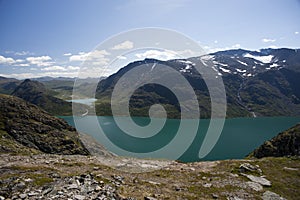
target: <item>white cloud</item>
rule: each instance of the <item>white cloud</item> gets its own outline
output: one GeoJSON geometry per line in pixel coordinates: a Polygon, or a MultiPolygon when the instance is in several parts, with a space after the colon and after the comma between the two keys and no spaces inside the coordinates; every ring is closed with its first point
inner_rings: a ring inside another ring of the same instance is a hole
{"type": "Polygon", "coordinates": [[[55,62],[51,62],[52,58],[49,56],[42,56],[38,57],[29,57],[25,59],[31,64],[39,66],[49,66],[53,64],[55,62]]]}
{"type": "Polygon", "coordinates": [[[232,46],[232,48],[237,49],[237,48],[241,48],[241,45],[240,44],[236,44],[232,46]]]}
{"type": "Polygon", "coordinates": [[[73,54],[69,53],[66,53],[62,55],[66,56],[71,56],[73,54]]]}
{"type": "Polygon", "coordinates": [[[15,63],[16,62],[13,58],[1,56],[0,54],[0,64],[9,64],[10,65],[15,63]]]}
{"type": "Polygon", "coordinates": [[[89,54],[90,53],[80,52],[76,55],[74,55],[70,56],[69,61],[85,61],[89,54]]]}
{"type": "Polygon", "coordinates": [[[55,65],[56,66],[52,66],[41,69],[43,71],[75,71],[80,69],[79,67],[71,66],[67,66],[67,67],[55,65]]]}
{"type": "Polygon", "coordinates": [[[67,69],[61,66],[60,66],[54,65],[56,66],[52,66],[41,69],[43,71],[67,71],[67,69]]]}
{"type": "Polygon", "coordinates": [[[117,59],[126,60],[127,58],[128,57],[122,56],[117,56],[117,59]]]}
{"type": "Polygon", "coordinates": [[[142,53],[139,53],[135,54],[136,57],[140,59],[150,58],[162,60],[169,60],[178,58],[178,54],[172,51],[164,50],[166,51],[152,50],[148,50],[142,53]]]}
{"type": "Polygon", "coordinates": [[[27,63],[22,63],[20,64],[16,64],[16,66],[25,67],[31,66],[27,63]]]}
{"type": "Polygon", "coordinates": [[[294,34],[297,35],[300,33],[297,31],[295,31],[294,34]]]}
{"type": "Polygon", "coordinates": [[[23,79],[30,78],[36,78],[45,76],[58,77],[77,77],[78,75],[78,73],[76,72],[58,72],[54,71],[56,72],[52,72],[34,73],[20,73],[4,74],[0,74],[0,76],[3,76],[9,78],[23,79]]]}
{"type": "Polygon", "coordinates": [[[281,48],[275,45],[271,45],[266,48],[269,48],[276,49],[281,48]]]}
{"type": "Polygon", "coordinates": [[[107,65],[109,61],[109,58],[106,57],[111,54],[105,50],[95,50],[87,53],[83,52],[79,52],[77,55],[73,55],[69,57],[69,61],[73,62],[73,61],[77,62],[76,61],[82,62],[84,61],[87,63],[85,64],[98,65],[107,65]]]}
{"type": "Polygon", "coordinates": [[[26,60],[18,59],[16,61],[17,63],[24,62],[26,60]]]}
{"type": "Polygon", "coordinates": [[[206,45],[202,46],[204,50],[208,53],[213,53],[215,52],[228,50],[233,49],[238,49],[243,47],[239,44],[235,44],[229,47],[215,47],[206,45]]]}
{"type": "Polygon", "coordinates": [[[121,50],[132,49],[133,47],[133,42],[126,40],[128,41],[124,41],[123,43],[118,44],[113,47],[112,46],[112,50],[121,50]]]}
{"type": "Polygon", "coordinates": [[[13,54],[20,56],[28,55],[32,55],[33,54],[28,51],[22,51],[20,52],[16,52],[13,54]]]}
{"type": "Polygon", "coordinates": [[[0,74],[0,76],[3,76],[9,78],[24,79],[28,78],[32,78],[39,77],[32,73],[22,73],[18,74],[12,73],[14,74],[0,74]]]}
{"type": "Polygon", "coordinates": [[[272,43],[276,41],[276,39],[264,38],[263,37],[262,42],[267,43],[272,43]]]}
{"type": "Polygon", "coordinates": [[[68,70],[73,71],[81,69],[79,68],[81,67],[73,66],[68,66],[67,69],[68,70]]]}

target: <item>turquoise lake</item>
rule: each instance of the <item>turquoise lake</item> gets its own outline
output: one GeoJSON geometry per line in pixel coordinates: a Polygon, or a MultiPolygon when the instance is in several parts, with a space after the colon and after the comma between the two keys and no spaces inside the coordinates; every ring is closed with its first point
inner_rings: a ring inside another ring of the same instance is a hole
{"type": "MultiPolygon", "coordinates": [[[[199,159],[198,154],[207,130],[210,120],[208,119],[201,119],[199,123],[197,134],[189,148],[177,159],[186,162],[190,162],[202,160],[240,159],[246,156],[265,141],[270,139],[279,133],[291,127],[300,122],[300,117],[259,117],[257,118],[240,118],[226,119],[222,133],[218,141],[210,153],[202,159],[199,159]]],[[[124,133],[116,124],[113,117],[108,117],[98,116],[96,119],[99,123],[107,138],[119,147],[127,151],[137,153],[143,153],[156,150],[161,148],[174,138],[177,132],[180,122],[178,119],[168,119],[159,133],[149,138],[139,138],[130,136],[124,133]]],[[[98,123],[94,123],[91,116],[86,116],[84,117],[77,117],[75,122],[80,124],[80,127],[76,127],[78,131],[91,135],[101,144],[107,147],[107,144],[101,139],[99,131],[97,127],[98,123]]],[[[133,117],[133,119],[138,125],[145,126],[150,122],[149,118],[143,117],[133,117]]],[[[75,127],[73,116],[64,116],[60,118],[64,118],[69,124],[75,127]]],[[[133,156],[129,153],[114,151],[112,151],[117,154],[124,156],[133,156]]],[[[187,129],[184,137],[189,137],[189,130],[187,129]]],[[[162,157],[158,156],[160,158],[171,159],[166,155],[162,157]]],[[[177,148],[181,148],[179,144],[177,148]]]]}

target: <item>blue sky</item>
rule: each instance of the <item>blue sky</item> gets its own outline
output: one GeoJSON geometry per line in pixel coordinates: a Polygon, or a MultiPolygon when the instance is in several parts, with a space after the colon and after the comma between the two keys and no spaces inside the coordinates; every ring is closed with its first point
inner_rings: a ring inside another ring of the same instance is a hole
{"type": "Polygon", "coordinates": [[[300,0],[294,0],[209,0],[205,1],[197,0],[155,0],[151,1],[141,0],[116,1],[92,0],[87,1],[81,0],[46,0],[42,1],[30,0],[19,1],[15,0],[0,0],[0,22],[1,26],[0,37],[0,75],[5,76],[21,78],[35,77],[44,75],[59,76],[75,76],[82,59],[70,59],[77,58],[93,50],[98,44],[111,36],[130,29],[148,27],[158,27],[176,30],[190,37],[201,45],[208,52],[232,48],[258,49],[269,47],[283,47],[300,48],[300,0]]]}

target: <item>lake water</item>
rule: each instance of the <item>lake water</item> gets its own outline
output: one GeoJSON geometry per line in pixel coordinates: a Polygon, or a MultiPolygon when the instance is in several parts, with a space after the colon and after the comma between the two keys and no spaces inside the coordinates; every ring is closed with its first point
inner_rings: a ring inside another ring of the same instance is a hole
{"type": "MultiPolygon", "coordinates": [[[[223,131],[218,141],[210,153],[201,160],[241,159],[246,156],[265,141],[270,139],[279,133],[291,127],[300,122],[300,117],[260,117],[258,118],[242,118],[226,119],[223,131]]],[[[101,117],[96,118],[106,135],[106,137],[116,145],[127,151],[141,154],[161,148],[174,138],[181,120],[175,119],[168,119],[162,130],[154,136],[149,138],[139,138],[126,135],[123,131],[121,131],[114,121],[113,117],[101,117]]],[[[186,162],[199,161],[198,154],[210,121],[209,119],[201,119],[199,125],[196,137],[190,146],[182,155],[179,160],[186,162]]],[[[92,136],[110,150],[109,145],[105,144],[105,140],[101,139],[99,131],[98,125],[93,122],[92,116],[77,117],[75,122],[81,124],[78,131],[86,133],[92,136]]],[[[149,124],[149,118],[143,117],[133,117],[134,121],[138,124],[143,126],[149,124]]],[[[66,116],[68,117],[60,117],[67,121],[70,125],[74,126],[74,118],[66,116]]],[[[133,156],[129,153],[114,150],[114,153],[125,156],[133,156]]],[[[185,137],[189,137],[189,131],[187,128],[185,137]]],[[[169,159],[167,154],[163,158],[169,159]]],[[[179,144],[177,148],[181,148],[179,144]]]]}

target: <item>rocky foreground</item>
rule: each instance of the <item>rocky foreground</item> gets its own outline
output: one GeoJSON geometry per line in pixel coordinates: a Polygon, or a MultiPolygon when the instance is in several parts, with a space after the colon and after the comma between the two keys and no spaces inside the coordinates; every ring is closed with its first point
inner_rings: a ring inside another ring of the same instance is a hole
{"type": "Polygon", "coordinates": [[[0,154],[0,199],[75,199],[79,200],[90,199],[146,199],[150,200],[161,199],[263,199],[297,199],[300,195],[300,157],[269,158],[242,160],[235,160],[200,162],[184,164],[173,161],[143,160],[128,158],[113,157],[107,158],[103,157],[72,155],[56,155],[44,154],[19,156],[21,155],[0,154]]]}

